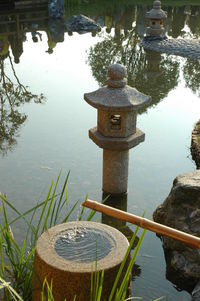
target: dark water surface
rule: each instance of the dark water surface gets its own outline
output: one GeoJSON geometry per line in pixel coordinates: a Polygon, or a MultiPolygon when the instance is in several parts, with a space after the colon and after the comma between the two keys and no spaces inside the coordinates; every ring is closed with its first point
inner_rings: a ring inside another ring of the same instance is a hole
{"type": "MultiPolygon", "coordinates": [[[[88,137],[88,130],[97,124],[96,110],[88,105],[83,99],[83,94],[94,90],[105,83],[108,65],[113,62],[123,63],[128,68],[128,83],[142,92],[152,96],[152,102],[138,117],[137,125],[146,135],[145,142],[130,151],[129,186],[128,197],[118,203],[123,209],[135,214],[142,215],[145,210],[145,217],[152,218],[152,212],[167,196],[171,188],[173,180],[178,174],[194,170],[195,166],[190,157],[191,132],[195,123],[200,117],[200,62],[178,57],[145,52],[138,44],[145,31],[145,13],[150,7],[140,5],[122,4],[118,1],[102,5],[100,2],[91,1],[90,5],[85,4],[78,6],[68,3],[65,19],[69,19],[71,14],[86,14],[100,23],[102,30],[99,34],[70,34],[62,32],[62,26],[48,22],[46,9],[39,12],[27,11],[22,14],[0,13],[0,40],[5,42],[1,51],[0,70],[1,74],[0,133],[0,192],[7,192],[8,197],[20,211],[25,211],[46,195],[52,179],[56,177],[62,168],[64,174],[71,170],[68,192],[71,206],[76,200],[83,199],[88,192],[90,198],[101,201],[102,151],[88,137]]],[[[147,233],[137,260],[137,267],[133,289],[134,296],[143,297],[143,300],[153,300],[157,297],[168,295],[169,300],[190,301],[190,296],[186,291],[179,292],[165,277],[165,261],[160,240],[153,233],[147,233]]],[[[200,6],[185,6],[173,7],[165,5],[164,9],[168,11],[168,35],[175,38],[198,38],[200,34],[200,6]]],[[[112,223],[119,227],[124,225],[106,217],[102,217],[103,222],[112,223]]]]}

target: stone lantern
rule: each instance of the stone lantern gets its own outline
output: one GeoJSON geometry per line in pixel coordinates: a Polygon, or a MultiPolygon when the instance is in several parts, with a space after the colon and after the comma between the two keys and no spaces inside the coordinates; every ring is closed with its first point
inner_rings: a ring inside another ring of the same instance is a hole
{"type": "Polygon", "coordinates": [[[156,37],[161,38],[165,37],[165,33],[164,22],[167,17],[167,12],[163,11],[161,8],[161,3],[159,0],[155,0],[153,3],[153,7],[146,15],[147,19],[149,19],[149,26],[146,33],[147,35],[147,37],[156,37]]]}
{"type": "Polygon", "coordinates": [[[145,136],[143,132],[136,128],[136,124],[137,110],[143,107],[146,103],[150,101],[150,97],[141,93],[135,89],[127,85],[126,72],[126,68],[119,64],[112,64],[108,70],[108,77],[107,85],[93,92],[84,94],[84,98],[89,104],[97,109],[98,113],[97,127],[93,128],[89,130],[89,137],[101,148],[103,148],[103,192],[110,194],[122,194],[127,192],[128,172],[129,150],[140,143],[144,141],[145,136]]]}

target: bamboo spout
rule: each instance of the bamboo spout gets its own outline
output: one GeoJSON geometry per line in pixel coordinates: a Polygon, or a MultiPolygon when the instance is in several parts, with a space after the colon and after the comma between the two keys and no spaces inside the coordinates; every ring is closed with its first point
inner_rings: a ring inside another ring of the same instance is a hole
{"type": "Polygon", "coordinates": [[[182,242],[189,245],[189,246],[200,249],[200,238],[186,233],[155,222],[149,220],[120,210],[94,201],[89,199],[88,199],[81,205],[83,206],[91,209],[105,214],[124,221],[134,224],[140,227],[151,231],[154,232],[159,235],[163,235],[182,242]]]}

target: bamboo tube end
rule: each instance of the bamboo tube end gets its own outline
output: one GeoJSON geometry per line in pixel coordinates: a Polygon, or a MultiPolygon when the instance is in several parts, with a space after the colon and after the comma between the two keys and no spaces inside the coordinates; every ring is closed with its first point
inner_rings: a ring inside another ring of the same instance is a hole
{"type": "Polygon", "coordinates": [[[90,209],[95,210],[95,205],[99,203],[94,201],[93,201],[89,199],[85,200],[81,205],[84,207],[86,207],[90,209]]]}

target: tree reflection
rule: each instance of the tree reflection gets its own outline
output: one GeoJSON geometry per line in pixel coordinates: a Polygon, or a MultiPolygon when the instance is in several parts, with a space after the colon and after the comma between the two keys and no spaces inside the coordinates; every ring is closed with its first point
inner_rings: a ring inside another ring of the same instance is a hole
{"type": "Polygon", "coordinates": [[[199,97],[200,95],[200,61],[189,60],[188,58],[183,67],[183,75],[185,80],[185,84],[187,88],[190,88],[193,92],[198,94],[199,97]]]}
{"type": "Polygon", "coordinates": [[[30,92],[29,89],[22,84],[16,74],[12,60],[10,55],[8,53],[8,59],[6,60],[9,64],[11,68],[15,81],[14,83],[10,76],[8,76],[5,69],[5,60],[1,56],[0,61],[0,151],[4,156],[10,149],[11,151],[16,143],[16,137],[18,133],[19,127],[27,120],[27,115],[20,112],[18,110],[21,105],[33,101],[36,103],[43,103],[45,99],[44,94],[37,95],[30,92]]]}
{"type": "Polygon", "coordinates": [[[139,46],[139,38],[136,31],[136,27],[129,31],[125,34],[123,34],[116,36],[107,35],[105,39],[89,49],[88,56],[88,62],[91,67],[93,75],[100,85],[104,85],[106,83],[108,66],[112,63],[120,63],[126,66],[128,74],[128,84],[134,87],[143,93],[151,95],[153,101],[148,105],[150,106],[154,105],[167,96],[168,93],[177,86],[179,77],[179,62],[172,57],[154,52],[145,52],[141,46],[139,46]]]}
{"type": "Polygon", "coordinates": [[[179,62],[171,57],[166,55],[162,55],[153,51],[149,51],[145,53],[142,52],[142,55],[140,55],[140,59],[137,64],[138,64],[137,69],[135,68],[134,63],[130,66],[129,71],[129,84],[136,87],[140,91],[146,94],[151,94],[152,100],[149,106],[155,105],[165,98],[171,90],[172,90],[178,85],[179,75],[179,62]]]}
{"type": "Polygon", "coordinates": [[[171,31],[168,33],[174,38],[176,38],[182,35],[182,32],[184,28],[186,20],[186,14],[184,13],[185,7],[186,6],[182,6],[180,7],[176,7],[169,9],[168,13],[168,17],[170,21],[171,25],[171,31]]]}
{"type": "Polygon", "coordinates": [[[191,9],[191,14],[189,19],[188,20],[187,24],[189,27],[192,34],[194,38],[198,38],[200,33],[200,6],[192,6],[191,9]]]}

